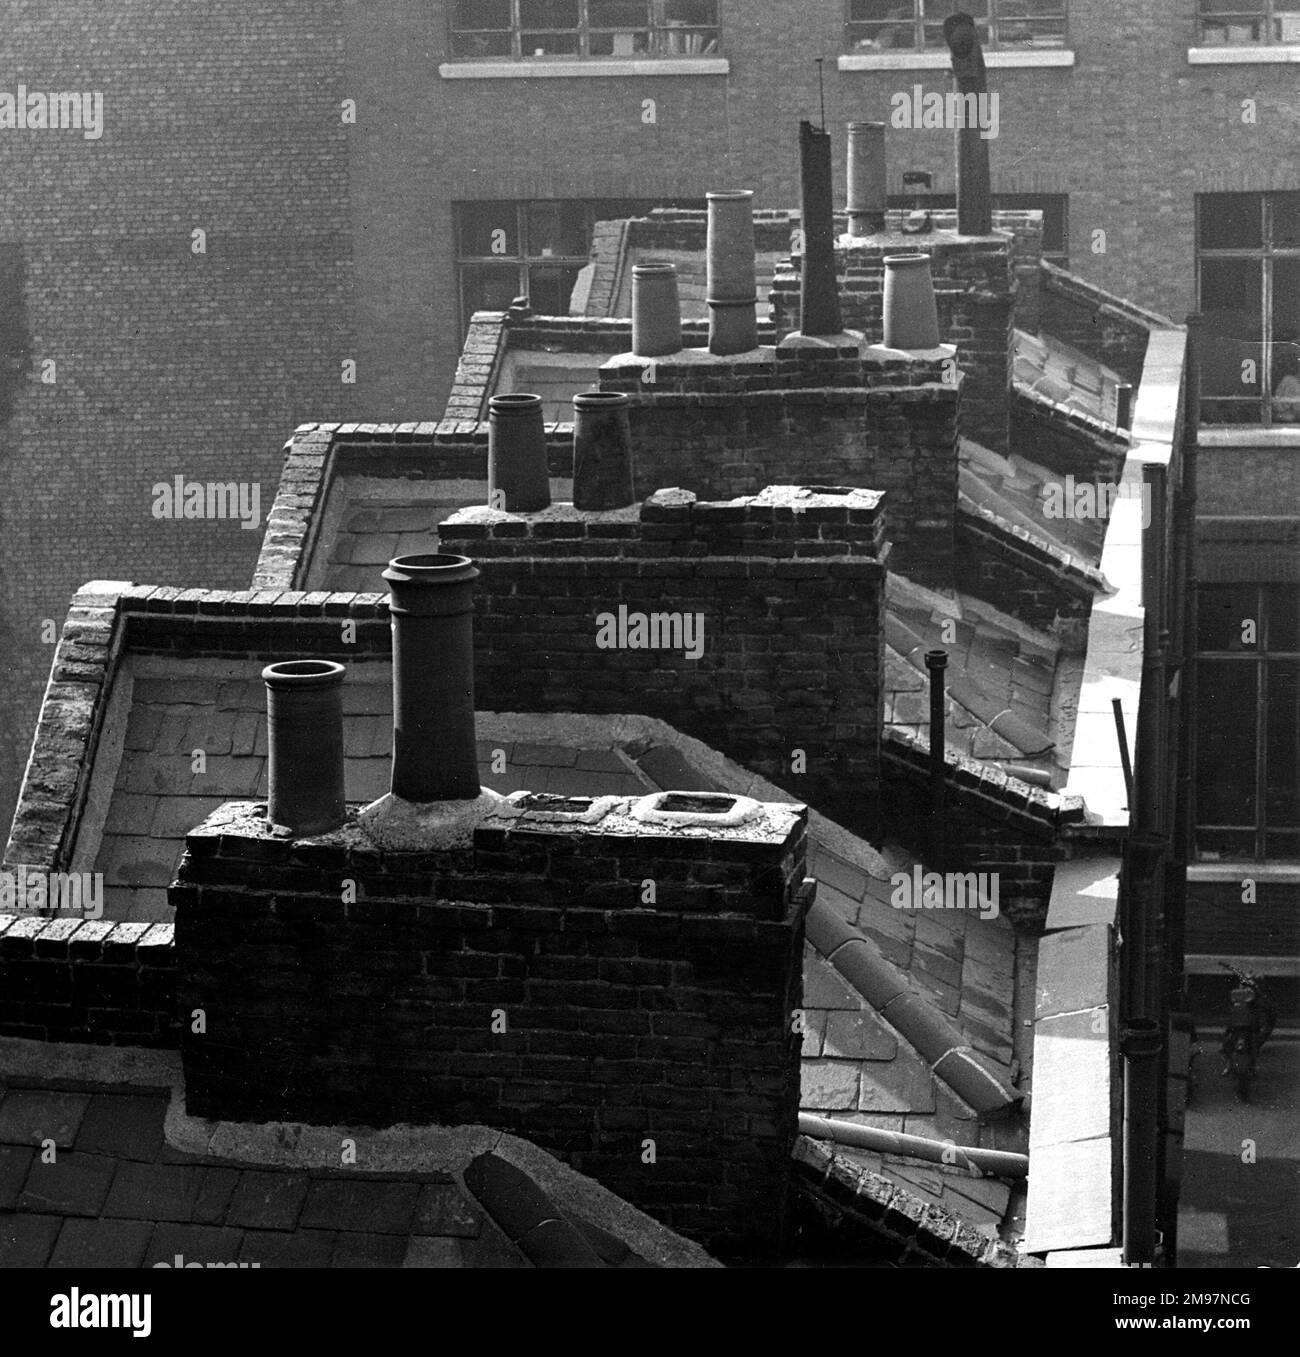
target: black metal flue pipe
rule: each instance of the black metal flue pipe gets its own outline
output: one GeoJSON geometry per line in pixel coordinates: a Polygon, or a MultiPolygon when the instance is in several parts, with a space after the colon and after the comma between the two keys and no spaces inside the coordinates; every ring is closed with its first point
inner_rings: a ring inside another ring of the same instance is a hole
{"type": "Polygon", "coordinates": [[[393,559],[382,575],[388,583],[392,634],[394,723],[391,793],[414,803],[476,799],[481,793],[476,759],[473,675],[473,584],[479,573],[468,557],[443,554],[417,554],[393,559]]]}
{"type": "Polygon", "coordinates": [[[988,140],[982,136],[978,118],[969,115],[969,105],[987,94],[986,68],[974,19],[968,14],[958,12],[944,20],[943,33],[950,50],[952,70],[957,91],[962,97],[962,106],[967,112],[957,129],[957,231],[964,235],[988,235],[992,229],[992,207],[988,140]]]}
{"type": "Polygon", "coordinates": [[[1121,1035],[1121,1049],[1124,1061],[1122,1259],[1126,1267],[1149,1267],[1154,1265],[1156,1248],[1157,1143],[1158,1131],[1157,1100],[1162,1040],[1160,1023],[1152,1019],[1130,1019],[1121,1035]]]}
{"type": "Polygon", "coordinates": [[[929,759],[930,781],[930,845],[931,865],[938,870],[946,860],[945,815],[946,778],[945,771],[945,708],[944,675],[948,660],[947,650],[935,649],[926,652],[924,658],[930,681],[929,697],[930,701],[929,724],[930,752],[929,759]]]}
{"type": "Polygon", "coordinates": [[[843,330],[835,264],[831,136],[805,120],[800,123],[801,206],[804,241],[801,288],[801,333],[807,336],[838,335],[843,330]]]}

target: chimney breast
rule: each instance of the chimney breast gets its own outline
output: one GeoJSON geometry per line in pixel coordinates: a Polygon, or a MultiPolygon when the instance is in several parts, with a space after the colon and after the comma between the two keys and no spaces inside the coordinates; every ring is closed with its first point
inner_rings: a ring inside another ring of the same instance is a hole
{"type": "Polygon", "coordinates": [[[757,291],[752,203],[754,193],[749,190],[708,192],[707,261],[707,302],[710,312],[709,351],[717,356],[750,352],[758,346],[756,309],[757,291]]]}

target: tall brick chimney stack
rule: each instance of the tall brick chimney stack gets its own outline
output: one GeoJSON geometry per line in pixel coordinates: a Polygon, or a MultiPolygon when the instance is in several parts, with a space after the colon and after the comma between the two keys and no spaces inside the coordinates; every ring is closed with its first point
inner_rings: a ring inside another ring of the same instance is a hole
{"type": "Polygon", "coordinates": [[[470,558],[455,555],[421,554],[395,558],[383,574],[390,587],[389,604],[392,631],[394,729],[391,792],[361,812],[361,824],[375,844],[389,849],[443,847],[468,841],[475,823],[502,798],[479,785],[476,757],[472,627],[473,585],[479,574],[470,558]]]}

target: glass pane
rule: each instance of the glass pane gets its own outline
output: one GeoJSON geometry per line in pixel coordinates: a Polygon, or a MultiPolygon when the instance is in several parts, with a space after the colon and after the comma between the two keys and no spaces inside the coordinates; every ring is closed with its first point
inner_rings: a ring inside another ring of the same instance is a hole
{"type": "Polygon", "coordinates": [[[594,28],[647,28],[650,21],[648,0],[588,0],[589,25],[594,28]]]}
{"type": "Polygon", "coordinates": [[[575,29],[571,32],[552,33],[548,32],[542,33],[525,31],[521,35],[521,51],[524,56],[576,55],[579,50],[579,35],[575,29]]]}
{"type": "Polygon", "coordinates": [[[1262,244],[1262,195],[1251,193],[1214,193],[1198,195],[1199,244],[1202,249],[1238,248],[1259,248],[1262,244]]]}
{"type": "Polygon", "coordinates": [[[1056,0],[1001,0],[996,9],[997,20],[996,39],[999,46],[1062,46],[1065,38],[1065,18],[1062,5],[1056,0]]]}
{"type": "Polygon", "coordinates": [[[1300,860],[1300,833],[1288,832],[1268,832],[1265,841],[1266,846],[1265,854],[1268,859],[1300,860]]]}
{"type": "Polygon", "coordinates": [[[1231,4],[1231,0],[1213,0],[1202,5],[1200,29],[1202,41],[1209,44],[1249,44],[1265,40],[1267,35],[1264,5],[1231,4]]]}
{"type": "Polygon", "coordinates": [[[527,249],[529,258],[542,258],[561,256],[586,258],[590,249],[586,204],[579,202],[532,202],[527,207],[527,249]]]}
{"type": "Polygon", "coordinates": [[[483,310],[501,311],[508,309],[512,301],[524,291],[521,283],[519,265],[461,265],[463,320],[467,325],[474,311],[483,310]]]}
{"type": "Polygon", "coordinates": [[[1260,298],[1262,283],[1262,261],[1246,259],[1203,259],[1200,264],[1200,305],[1204,318],[1204,342],[1202,360],[1202,392],[1212,396],[1257,396],[1262,393],[1262,369],[1263,355],[1260,298]]]}
{"type": "Polygon", "coordinates": [[[520,23],[523,28],[577,28],[580,18],[579,0],[519,0],[520,23]]]}
{"type": "Polygon", "coordinates": [[[510,0],[457,0],[453,6],[452,29],[477,30],[509,30],[511,26],[510,0]]]}
{"type": "Polygon", "coordinates": [[[1268,378],[1273,396],[1272,417],[1276,423],[1300,423],[1300,258],[1281,257],[1273,260],[1272,300],[1273,304],[1273,344],[1270,351],[1271,367],[1268,378]]]}
{"type": "Polygon", "coordinates": [[[458,250],[461,257],[487,256],[516,256],[520,252],[517,237],[517,211],[515,202],[497,202],[461,203],[457,210],[459,223],[458,250]]]}
{"type": "Polygon", "coordinates": [[[1260,636],[1262,624],[1257,586],[1253,584],[1228,584],[1224,585],[1202,585],[1197,592],[1197,616],[1198,626],[1197,649],[1202,652],[1231,651],[1242,653],[1259,653],[1259,646],[1247,646],[1242,638],[1246,622],[1254,622],[1256,636],[1260,636]]]}
{"type": "Polygon", "coordinates": [[[1268,625],[1268,649],[1270,653],[1300,652],[1300,584],[1266,584],[1265,590],[1268,625]]]}
{"type": "Polygon", "coordinates": [[[1256,730],[1256,703],[1257,663],[1247,661],[1201,660],[1198,667],[1197,714],[1196,820],[1198,824],[1247,827],[1255,824],[1256,730]]]}
{"type": "Polygon", "coordinates": [[[1203,860],[1231,860],[1250,859],[1256,856],[1254,829],[1240,830],[1206,829],[1198,827],[1196,831],[1196,855],[1203,860]]]}
{"type": "Polygon", "coordinates": [[[512,56],[512,37],[510,32],[486,33],[453,33],[452,38],[452,55],[459,57],[481,57],[512,56]]]}
{"type": "Polygon", "coordinates": [[[529,300],[534,312],[541,315],[564,316],[569,314],[570,300],[581,266],[552,267],[532,265],[529,271],[529,300]]]}
{"type": "Polygon", "coordinates": [[[912,49],[916,44],[915,5],[891,0],[851,0],[846,34],[848,45],[856,50],[912,49]]]}
{"type": "Polygon", "coordinates": [[[1270,660],[1267,670],[1265,745],[1265,822],[1268,829],[1293,830],[1300,826],[1300,660],[1270,660]]]}
{"type": "Polygon", "coordinates": [[[1272,240],[1275,248],[1300,248],[1300,192],[1280,192],[1272,195],[1272,240]]]}
{"type": "Polygon", "coordinates": [[[589,54],[593,56],[632,56],[651,51],[650,32],[643,30],[620,30],[609,32],[592,31],[589,36],[589,54]]]}
{"type": "Polygon", "coordinates": [[[665,0],[664,9],[665,23],[705,27],[716,26],[718,22],[717,9],[717,0],[665,0]]]}

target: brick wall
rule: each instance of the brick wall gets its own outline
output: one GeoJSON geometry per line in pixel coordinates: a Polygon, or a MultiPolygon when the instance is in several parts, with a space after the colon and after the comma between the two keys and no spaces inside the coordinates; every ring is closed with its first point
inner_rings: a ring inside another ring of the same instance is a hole
{"type": "Polygon", "coordinates": [[[184,1033],[187,1110],[198,1116],[388,1125],[399,1121],[486,1124],[533,1139],[673,1228],[721,1252],[774,1250],[784,1231],[799,1088],[799,1039],[790,1032],[790,1011],[800,1003],[806,821],[802,808],[764,806],[760,824],[721,831],[648,828],[616,810],[589,827],[529,814],[476,829],[473,850],[379,853],[354,826],[316,843],[275,841],[249,806],[226,806],[191,837],[171,897],[177,907],[176,946],[183,1006],[205,1010],[206,1034],[184,1033]],[[356,903],[342,904],[344,881],[355,882],[356,903]]]}
{"type": "Polygon", "coordinates": [[[9,130],[0,135],[0,240],[6,241],[6,278],[20,266],[25,333],[5,345],[21,379],[0,426],[0,569],[6,681],[0,694],[0,822],[8,824],[52,650],[44,621],[62,618],[73,590],[90,577],[163,578],[187,585],[239,586],[247,582],[262,534],[228,521],[154,519],[150,486],[173,479],[260,482],[263,519],[275,492],[285,418],[345,416],[356,388],[341,384],[341,361],[354,354],[348,324],[352,283],[346,128],[341,121],[344,55],[340,9],[303,0],[215,0],[200,7],[172,0],[141,7],[68,0],[58,6],[8,5],[0,41],[6,90],[98,91],[103,97],[103,135],[87,141],[78,130],[9,130]],[[206,253],[194,253],[193,230],[206,231],[206,253]]]}
{"type": "MultiPolygon", "coordinates": [[[[878,235],[835,252],[844,328],[862,332],[873,344],[881,341],[884,261],[887,254],[923,252],[930,256],[942,340],[957,346],[959,367],[964,377],[963,433],[995,451],[1007,453],[1015,282],[1012,264],[1012,241],[1006,236],[968,238],[934,233],[922,235],[878,235]]],[[[800,276],[794,268],[778,272],[771,294],[772,312],[778,335],[783,336],[798,328],[800,309],[800,276]]]]}
{"type": "Polygon", "coordinates": [[[777,492],[740,503],[701,503],[671,492],[653,497],[639,509],[585,514],[565,504],[536,515],[510,515],[486,509],[463,509],[439,526],[442,549],[471,555],[480,569],[475,627],[476,683],[480,706],[500,710],[635,713],[657,717],[704,741],[844,823],[865,830],[873,825],[881,727],[880,678],[883,655],[884,524],[879,495],[858,491],[850,497],[777,492]],[[621,605],[631,612],[700,613],[703,621],[703,651],[697,660],[678,649],[603,649],[596,646],[599,614],[617,615],[621,605]]]}
{"type": "Polygon", "coordinates": [[[1042,329],[1113,369],[1135,388],[1140,384],[1147,343],[1152,326],[1170,326],[1176,323],[1166,316],[1145,310],[1050,264],[1041,267],[1040,308],[1042,329]]]}
{"type": "Polygon", "coordinates": [[[681,486],[709,500],[750,495],[772,484],[857,486],[887,492],[895,566],[923,580],[948,581],[953,561],[959,419],[964,418],[965,381],[943,381],[942,363],[892,359],[852,350],[783,350],[778,347],[733,360],[695,351],[653,362],[652,381],[644,376],[648,361],[626,356],[601,368],[601,389],[629,391],[636,490],[644,496],[665,485],[681,486]]]}

